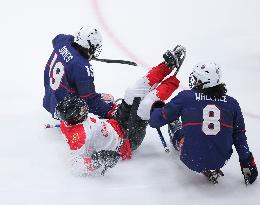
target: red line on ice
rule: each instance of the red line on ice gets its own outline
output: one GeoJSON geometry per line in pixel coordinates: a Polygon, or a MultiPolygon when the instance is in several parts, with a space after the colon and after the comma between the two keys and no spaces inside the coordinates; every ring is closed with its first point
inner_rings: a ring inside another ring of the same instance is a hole
{"type": "Polygon", "coordinates": [[[111,30],[102,14],[102,12],[99,5],[99,0],[92,0],[91,2],[96,15],[99,22],[103,29],[110,38],[115,44],[118,47],[128,56],[138,64],[144,67],[145,68],[149,68],[148,64],[145,63],[135,55],[119,40],[114,34],[111,30]]]}
{"type": "MultiPolygon", "coordinates": [[[[99,5],[99,0],[91,0],[92,6],[96,16],[102,28],[113,42],[115,43],[115,45],[134,61],[145,68],[149,68],[150,66],[144,62],[135,55],[119,40],[114,33],[110,28],[107,22],[103,16],[102,12],[99,5]]],[[[260,120],[260,116],[250,113],[245,113],[246,116],[252,118],[259,120],[260,120]]],[[[180,87],[183,89],[184,89],[184,87],[180,87]]]]}

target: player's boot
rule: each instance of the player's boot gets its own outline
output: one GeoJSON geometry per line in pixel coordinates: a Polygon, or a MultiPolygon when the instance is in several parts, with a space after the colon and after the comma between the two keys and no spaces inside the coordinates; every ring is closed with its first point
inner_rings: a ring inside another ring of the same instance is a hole
{"type": "Polygon", "coordinates": [[[173,69],[176,68],[175,75],[178,72],[186,56],[186,51],[185,47],[181,46],[182,45],[178,45],[172,50],[168,50],[165,54],[164,52],[163,57],[167,66],[173,69]]]}
{"type": "Polygon", "coordinates": [[[186,50],[183,46],[179,45],[177,45],[173,50],[169,50],[167,51],[163,54],[164,62],[160,63],[159,65],[152,68],[145,77],[148,81],[149,86],[154,87],[155,87],[160,83],[162,82],[164,78],[172,72],[172,70],[176,68],[175,73],[176,75],[179,70],[186,56],[186,50]]]}
{"type": "Polygon", "coordinates": [[[175,150],[180,151],[181,147],[183,143],[183,135],[181,131],[182,125],[182,123],[178,120],[177,120],[173,121],[174,122],[168,124],[168,132],[170,137],[170,141],[175,149],[175,150]]]}

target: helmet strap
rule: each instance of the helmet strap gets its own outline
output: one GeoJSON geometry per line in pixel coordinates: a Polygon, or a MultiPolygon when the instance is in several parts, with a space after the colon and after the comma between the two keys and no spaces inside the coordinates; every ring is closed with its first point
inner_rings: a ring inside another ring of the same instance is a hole
{"type": "Polygon", "coordinates": [[[85,48],[81,46],[75,42],[73,42],[72,45],[83,57],[89,59],[87,60],[91,60],[92,56],[90,56],[90,53],[88,48],[85,48]]]}
{"type": "Polygon", "coordinates": [[[198,81],[198,85],[197,83],[193,88],[198,89],[203,89],[203,85],[210,83],[208,82],[210,81],[202,83],[201,80],[199,83],[198,81]]]}

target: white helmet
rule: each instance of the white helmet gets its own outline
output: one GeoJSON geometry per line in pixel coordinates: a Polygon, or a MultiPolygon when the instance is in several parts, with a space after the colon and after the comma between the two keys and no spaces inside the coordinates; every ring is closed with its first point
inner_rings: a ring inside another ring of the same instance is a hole
{"type": "Polygon", "coordinates": [[[214,62],[200,62],[202,63],[198,63],[193,69],[193,71],[190,75],[189,80],[189,84],[190,88],[192,88],[202,86],[202,89],[207,88],[213,87],[220,84],[221,73],[221,69],[219,65],[218,65],[214,62]]]}
{"type": "Polygon", "coordinates": [[[89,53],[90,58],[92,58],[93,54],[96,57],[100,54],[102,45],[102,38],[100,32],[95,28],[88,26],[84,26],[86,27],[83,27],[78,31],[74,37],[74,42],[83,47],[83,48],[87,48],[89,53]]]}

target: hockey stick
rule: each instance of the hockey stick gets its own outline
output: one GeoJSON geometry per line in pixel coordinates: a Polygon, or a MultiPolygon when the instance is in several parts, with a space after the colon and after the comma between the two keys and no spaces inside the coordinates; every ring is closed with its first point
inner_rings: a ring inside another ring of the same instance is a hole
{"type": "MultiPolygon", "coordinates": [[[[170,151],[170,149],[168,147],[163,135],[160,128],[156,128],[156,129],[158,133],[162,144],[166,153],[169,153],[170,151]]],[[[178,71],[179,73],[179,68],[177,68],[174,74],[175,75],[177,75],[178,71]]]]}
{"type": "Polygon", "coordinates": [[[137,66],[137,63],[131,61],[123,60],[106,59],[102,59],[94,57],[93,56],[92,60],[99,61],[99,62],[112,63],[126,64],[128,65],[137,66]]]}
{"type": "Polygon", "coordinates": [[[170,151],[163,136],[161,131],[160,128],[156,128],[158,133],[163,146],[166,153],[169,153],[170,151]]]}
{"type": "Polygon", "coordinates": [[[60,126],[60,124],[45,124],[44,127],[47,128],[59,128],[60,126]]]}
{"type": "MultiPolygon", "coordinates": [[[[186,50],[183,46],[179,45],[178,45],[172,50],[175,51],[175,55],[176,55],[175,57],[173,56],[175,60],[175,62],[177,62],[176,57],[176,56],[178,57],[180,61],[178,65],[174,64],[176,65],[175,67],[176,69],[174,74],[175,76],[177,75],[182,64],[186,56],[186,50]]],[[[165,140],[160,129],[161,128],[157,128],[157,131],[158,133],[163,146],[164,146],[165,152],[168,153],[170,152],[169,148],[168,148],[165,140]]],[[[163,57],[167,63],[168,56],[165,54],[169,52],[172,53],[172,51],[167,51],[163,56],[163,57]]]]}

